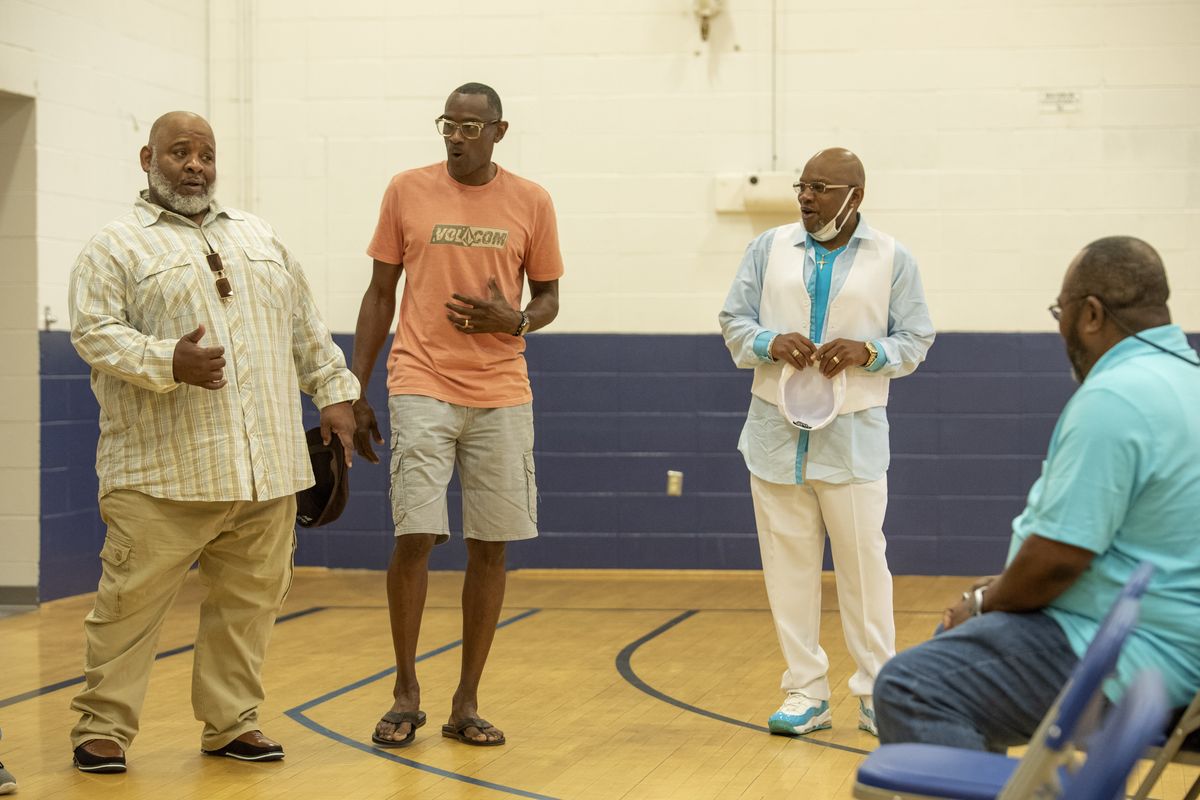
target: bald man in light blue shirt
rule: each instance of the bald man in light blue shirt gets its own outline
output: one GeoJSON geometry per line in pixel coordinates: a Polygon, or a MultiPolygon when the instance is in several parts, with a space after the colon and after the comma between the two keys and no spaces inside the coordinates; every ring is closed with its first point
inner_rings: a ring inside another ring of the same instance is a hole
{"type": "Polygon", "coordinates": [[[874,692],[881,741],[930,743],[999,751],[1028,741],[1136,567],[1146,561],[1156,569],[1141,602],[1139,624],[1123,648],[1114,679],[1104,686],[1109,700],[1117,701],[1135,674],[1147,667],[1161,672],[1173,705],[1185,705],[1200,686],[1200,463],[1200,359],[1178,326],[1170,324],[1166,275],[1158,254],[1146,243],[1130,237],[1111,237],[1092,243],[1072,262],[1051,312],[1058,321],[1074,374],[1083,383],[1064,409],[1054,431],[1041,476],[1031,489],[1025,511],[1014,520],[1012,545],[1004,573],[980,582],[944,614],[945,633],[896,657],[881,670],[874,692]]]}

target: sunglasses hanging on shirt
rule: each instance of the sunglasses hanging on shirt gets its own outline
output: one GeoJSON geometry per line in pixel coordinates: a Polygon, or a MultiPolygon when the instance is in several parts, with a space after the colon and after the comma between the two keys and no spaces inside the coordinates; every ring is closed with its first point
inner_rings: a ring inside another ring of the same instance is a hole
{"type": "Polygon", "coordinates": [[[209,268],[214,274],[216,288],[222,300],[227,300],[232,297],[233,292],[231,284],[225,274],[220,254],[214,251],[207,254],[206,258],[209,268]]]}
{"type": "Polygon", "coordinates": [[[215,286],[221,299],[226,302],[232,297],[233,293],[232,285],[225,273],[223,264],[220,254],[216,252],[202,230],[201,235],[209,252],[205,256],[208,265],[214,276],[215,286]]]}

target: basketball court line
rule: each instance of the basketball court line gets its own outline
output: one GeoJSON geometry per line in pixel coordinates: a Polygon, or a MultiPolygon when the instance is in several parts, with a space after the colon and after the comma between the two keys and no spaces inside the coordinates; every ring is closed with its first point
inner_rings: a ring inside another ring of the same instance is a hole
{"type": "MultiPolygon", "coordinates": [[[[394,674],[397,669],[393,666],[322,695],[285,711],[286,716],[319,735],[373,756],[452,780],[533,800],[558,800],[553,797],[453,772],[399,756],[346,736],[324,726],[308,717],[305,712],[336,698],[394,674]]],[[[688,609],[625,646],[616,657],[615,666],[622,679],[638,690],[661,702],[709,719],[762,733],[770,733],[769,729],[687,703],[651,686],[634,671],[631,664],[633,655],[639,648],[704,610],[770,613],[763,609],[732,608],[728,609],[688,609]]],[[[526,619],[544,610],[570,611],[615,612],[675,611],[680,609],[648,608],[572,608],[537,608],[525,610],[499,622],[498,629],[526,619]]],[[[51,684],[0,700],[0,709],[82,683],[85,679],[83,675],[51,684]]],[[[364,609],[381,609],[385,606],[328,605],[311,607],[279,616],[277,624],[329,610],[364,609]]],[[[869,752],[854,747],[803,737],[793,737],[793,741],[864,755],[869,752]]],[[[463,641],[459,639],[419,655],[416,660],[422,661],[460,647],[463,641]]],[[[194,650],[194,643],[156,653],[155,661],[194,650]]]]}
{"type": "MultiPolygon", "coordinates": [[[[393,666],[367,677],[341,687],[284,712],[286,716],[317,734],[370,755],[445,778],[533,800],[558,800],[552,797],[496,783],[446,770],[403,757],[338,733],[312,720],[304,712],[338,697],[394,674],[397,668],[393,666]]],[[[463,641],[459,639],[417,656],[415,660],[419,662],[460,647],[463,641]]],[[[499,622],[496,627],[500,629],[538,613],[541,609],[536,608],[527,610],[499,622]]]]}
{"type": "MultiPolygon", "coordinates": [[[[635,673],[631,665],[632,656],[641,646],[697,614],[701,611],[694,609],[682,613],[645,635],[626,646],[616,657],[615,666],[619,673],[628,683],[644,693],[660,701],[692,713],[732,725],[764,733],[771,734],[768,728],[752,724],[695,706],[670,696],[646,683],[635,673]]],[[[835,743],[800,736],[790,737],[794,741],[843,751],[866,756],[869,751],[835,743]]]]}
{"type": "MultiPolygon", "coordinates": [[[[74,678],[64,680],[6,698],[0,699],[0,709],[31,699],[49,694],[85,682],[85,676],[81,675],[74,678]]],[[[275,625],[326,610],[330,606],[315,606],[276,617],[275,625]]],[[[194,650],[194,643],[170,649],[159,653],[154,656],[156,661],[194,650]]]]}

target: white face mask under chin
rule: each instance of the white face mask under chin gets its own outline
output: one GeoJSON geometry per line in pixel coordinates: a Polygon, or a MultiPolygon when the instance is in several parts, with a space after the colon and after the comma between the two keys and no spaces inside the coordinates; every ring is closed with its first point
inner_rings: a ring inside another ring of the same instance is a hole
{"type": "Polygon", "coordinates": [[[823,226],[818,230],[809,234],[815,241],[824,242],[836,237],[849,219],[852,214],[847,214],[841,224],[837,224],[837,219],[846,208],[853,194],[853,188],[847,194],[846,198],[836,214],[823,226]]]}

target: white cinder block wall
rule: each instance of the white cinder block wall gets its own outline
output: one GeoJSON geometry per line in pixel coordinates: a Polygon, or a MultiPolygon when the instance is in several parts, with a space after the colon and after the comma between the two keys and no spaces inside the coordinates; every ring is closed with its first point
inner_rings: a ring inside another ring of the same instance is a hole
{"type": "Polygon", "coordinates": [[[393,172],[438,160],[443,150],[431,124],[450,88],[472,79],[492,84],[501,94],[511,127],[496,160],[548,187],[556,201],[568,271],[556,331],[714,332],[715,316],[744,246],[755,233],[787,218],[716,213],[713,183],[718,173],[798,169],[817,148],[840,143],[860,153],[868,169],[868,218],[906,242],[919,257],[936,322],[944,330],[1051,331],[1048,313],[1066,264],[1081,245],[1104,234],[1141,235],[1163,251],[1173,283],[1175,317],[1191,330],[1200,328],[1200,249],[1192,232],[1200,226],[1200,3],[1195,0],[846,0],[833,6],[789,0],[728,0],[702,43],[690,0],[446,0],[349,0],[326,2],[213,0],[214,119],[225,144],[248,154],[248,182],[223,163],[226,197],[237,180],[245,202],[268,218],[304,261],[333,329],[351,332],[370,267],[365,255],[383,188],[393,172]],[[1073,92],[1079,103],[1061,112],[1043,101],[1048,92],[1073,92]]]}
{"type": "MultiPolygon", "coordinates": [[[[440,159],[443,150],[431,124],[451,87],[474,79],[492,84],[503,96],[511,133],[496,152],[502,165],[545,184],[556,200],[568,270],[557,332],[709,332],[744,245],[758,231],[789,218],[715,212],[714,175],[798,169],[817,148],[837,144],[854,148],[867,163],[869,219],[907,242],[920,259],[936,322],[942,330],[1050,331],[1049,305],[1071,254],[1094,237],[1120,232],[1143,236],[1164,252],[1173,281],[1175,318],[1191,331],[1200,325],[1200,5],[1194,0],[845,0],[835,5],[786,0],[728,0],[702,43],[690,0],[213,0],[0,0],[0,91],[35,99],[36,163],[36,186],[36,246],[20,245],[36,263],[36,301],[19,309],[18,339],[43,325],[43,307],[66,328],[66,278],[78,249],[101,224],[124,211],[145,181],[135,159],[151,121],[164,111],[182,107],[208,113],[218,132],[222,198],[266,216],[304,263],[333,330],[351,332],[370,267],[364,253],[386,181],[394,172],[440,159]],[[1043,101],[1050,92],[1073,92],[1079,103],[1061,113],[1043,101]]],[[[0,518],[5,537],[0,585],[36,585],[36,529],[0,518]]],[[[36,486],[36,440],[8,478],[36,486]]]]}
{"type": "Polygon", "coordinates": [[[204,4],[180,1],[0,0],[0,92],[10,95],[0,103],[0,191],[1,245],[4,255],[0,290],[3,294],[0,339],[10,346],[0,378],[0,390],[6,398],[0,416],[4,442],[0,471],[0,595],[18,597],[21,588],[38,586],[40,457],[37,330],[45,325],[45,307],[58,330],[67,328],[66,288],[70,269],[81,247],[104,223],[127,210],[135,192],[146,184],[136,158],[153,119],[165,110],[180,107],[207,110],[207,16],[204,4]],[[32,196],[31,213],[18,219],[10,213],[32,196]],[[20,151],[16,162],[6,159],[14,146],[20,151]],[[19,165],[9,174],[2,165],[19,165]]]}

